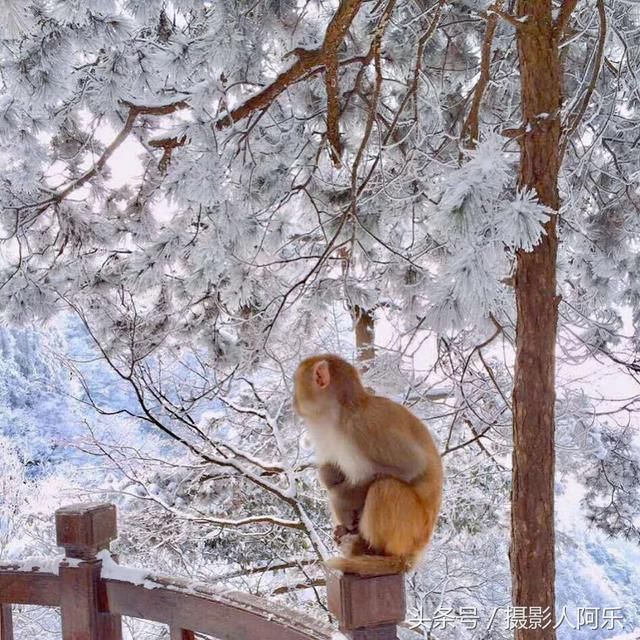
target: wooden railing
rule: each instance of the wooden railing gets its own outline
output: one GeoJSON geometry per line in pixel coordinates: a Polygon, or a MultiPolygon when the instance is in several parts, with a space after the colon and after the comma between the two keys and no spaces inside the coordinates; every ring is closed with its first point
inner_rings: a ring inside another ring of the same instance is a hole
{"type": "MultiPolygon", "coordinates": [[[[110,542],[117,537],[116,507],[109,504],[79,504],[60,509],[55,513],[57,542],[65,551],[65,557],[53,564],[49,561],[6,564],[0,563],[0,640],[14,640],[11,604],[25,604],[59,607],[61,611],[61,635],[64,640],[122,640],[121,616],[131,616],[169,625],[171,640],[193,640],[195,632],[210,635],[221,640],[331,640],[335,633],[332,628],[300,613],[254,596],[171,577],[155,575],[147,571],[118,566],[109,551],[110,542]]],[[[337,619],[340,630],[355,640],[395,640],[396,624],[405,617],[404,581],[401,575],[369,577],[327,572],[327,596],[329,609],[337,619]]]]}

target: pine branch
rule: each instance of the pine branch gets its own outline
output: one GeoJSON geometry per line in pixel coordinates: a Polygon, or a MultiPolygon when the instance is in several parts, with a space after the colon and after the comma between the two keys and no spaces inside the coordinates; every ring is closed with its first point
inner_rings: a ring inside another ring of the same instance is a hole
{"type": "Polygon", "coordinates": [[[334,164],[339,164],[342,148],[339,136],[339,123],[340,111],[337,74],[339,64],[337,55],[347,33],[364,0],[343,0],[327,28],[322,46],[318,49],[310,50],[298,48],[289,54],[297,56],[297,61],[288,69],[281,73],[274,82],[217,121],[215,125],[218,130],[226,128],[258,111],[266,110],[279,95],[292,85],[298,82],[307,74],[319,66],[325,68],[325,83],[327,95],[327,134],[334,164]]]}
{"type": "Polygon", "coordinates": [[[566,29],[572,14],[577,4],[578,0],[563,0],[559,14],[555,22],[554,31],[557,41],[560,41],[564,35],[566,29]]]}
{"type": "Polygon", "coordinates": [[[338,67],[337,58],[333,55],[328,57],[325,75],[325,82],[327,98],[327,138],[329,143],[332,160],[336,167],[340,166],[342,151],[342,145],[340,140],[339,121],[341,112],[338,91],[338,67]]]}
{"type": "MultiPolygon", "coordinates": [[[[481,67],[480,76],[474,88],[471,108],[467,117],[464,122],[461,132],[461,140],[466,141],[471,148],[475,147],[479,138],[479,112],[484,94],[490,79],[490,71],[492,47],[494,37],[498,21],[498,15],[494,10],[488,14],[485,36],[482,46],[481,53],[481,67]]],[[[495,5],[499,9],[501,5],[501,1],[495,5]]]]}
{"type": "Polygon", "coordinates": [[[68,196],[79,189],[98,174],[103,169],[107,162],[115,152],[123,143],[132,131],[138,116],[143,115],[167,115],[181,109],[190,107],[184,100],[160,106],[152,106],[136,105],[126,101],[122,103],[130,109],[124,126],[114,139],[106,148],[100,157],[89,170],[47,199],[33,205],[28,205],[20,208],[36,208],[35,218],[48,209],[51,205],[60,203],[68,196]]]}
{"type": "MultiPolygon", "coordinates": [[[[297,48],[287,55],[296,55],[297,60],[290,68],[280,74],[274,82],[215,122],[216,129],[221,130],[260,111],[266,110],[280,94],[290,86],[306,78],[309,74],[325,68],[326,78],[328,111],[327,132],[334,162],[338,162],[341,154],[341,144],[339,138],[339,124],[340,110],[338,94],[337,71],[339,66],[355,62],[368,63],[369,56],[359,57],[340,62],[337,58],[338,51],[364,0],[347,0],[342,2],[327,28],[322,46],[312,50],[297,48]]],[[[130,109],[124,126],[93,166],[81,176],[44,201],[22,207],[37,209],[33,220],[54,204],[58,204],[97,175],[130,134],[139,115],[168,115],[191,106],[184,99],[163,105],[141,105],[126,101],[121,102],[130,109]]],[[[152,142],[151,146],[164,148],[164,153],[159,163],[159,168],[163,173],[167,169],[173,149],[186,143],[186,139],[166,138],[152,142]]]]}
{"type": "Polygon", "coordinates": [[[178,102],[160,106],[149,106],[137,105],[127,102],[122,102],[130,109],[124,127],[103,153],[93,166],[93,167],[67,186],[66,188],[54,195],[48,204],[57,203],[63,200],[71,193],[80,188],[101,171],[114,152],[118,149],[131,132],[138,116],[143,115],[167,115],[181,109],[188,108],[188,104],[184,101],[178,101],[178,102]]]}
{"type": "Polygon", "coordinates": [[[148,141],[149,147],[163,149],[163,155],[158,164],[158,169],[163,176],[166,172],[171,160],[172,153],[174,149],[185,145],[187,139],[185,135],[180,137],[181,138],[175,137],[159,138],[148,141]]]}
{"type": "MultiPolygon", "coordinates": [[[[411,99],[417,104],[417,94],[422,68],[425,48],[438,27],[446,0],[439,0],[434,17],[425,31],[421,36],[418,42],[411,82],[394,116],[382,141],[382,147],[386,146],[392,138],[406,107],[411,99]]],[[[358,196],[362,193],[372,178],[382,158],[381,153],[376,155],[370,165],[366,176],[361,182],[358,188],[358,196]]],[[[406,261],[406,256],[396,252],[389,246],[385,244],[386,248],[406,261]]],[[[368,228],[362,228],[377,241],[380,241],[368,228]]],[[[418,120],[417,105],[414,112],[414,119],[418,120]]],[[[417,266],[413,261],[408,260],[413,266],[417,266]]]]}

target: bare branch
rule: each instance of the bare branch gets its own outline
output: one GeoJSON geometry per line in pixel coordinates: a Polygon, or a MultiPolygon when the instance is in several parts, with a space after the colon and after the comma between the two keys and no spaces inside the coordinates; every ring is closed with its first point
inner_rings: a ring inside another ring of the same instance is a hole
{"type": "Polygon", "coordinates": [[[491,14],[495,14],[510,24],[517,29],[522,29],[526,24],[526,20],[519,19],[512,15],[503,11],[500,7],[500,3],[496,3],[488,8],[485,15],[488,21],[491,16],[491,14]]]}

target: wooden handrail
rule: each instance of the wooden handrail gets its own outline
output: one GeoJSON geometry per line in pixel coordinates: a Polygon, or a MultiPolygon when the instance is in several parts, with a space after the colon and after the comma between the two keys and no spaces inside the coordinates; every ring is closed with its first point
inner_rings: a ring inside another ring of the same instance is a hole
{"type": "MultiPolygon", "coordinates": [[[[192,640],[196,631],[224,640],[331,640],[336,634],[331,627],[303,614],[251,595],[117,565],[109,553],[109,544],[117,535],[115,506],[107,504],[81,504],[63,508],[56,512],[57,541],[65,550],[65,555],[56,562],[31,560],[26,563],[0,565],[0,640],[13,640],[11,604],[30,604],[61,607],[62,640],[122,640],[121,616],[131,616],[168,624],[172,640],[192,640]]],[[[331,572],[327,574],[328,609],[336,616],[341,631],[355,640],[395,640],[396,624],[404,618],[404,582],[402,576],[361,577],[331,572]]]]}
{"type": "Polygon", "coordinates": [[[50,573],[36,571],[32,569],[28,570],[20,570],[18,566],[10,567],[0,565],[0,604],[27,604],[56,607],[60,606],[60,580],[58,575],[50,573]]]}
{"type": "Polygon", "coordinates": [[[130,583],[106,580],[105,583],[110,610],[121,615],[132,616],[167,624],[172,628],[189,629],[225,640],[235,640],[242,637],[269,640],[302,640],[319,639],[330,640],[333,631],[311,618],[289,609],[282,610],[264,600],[244,594],[229,592],[223,594],[205,594],[184,593],[166,588],[148,589],[130,583]]]}

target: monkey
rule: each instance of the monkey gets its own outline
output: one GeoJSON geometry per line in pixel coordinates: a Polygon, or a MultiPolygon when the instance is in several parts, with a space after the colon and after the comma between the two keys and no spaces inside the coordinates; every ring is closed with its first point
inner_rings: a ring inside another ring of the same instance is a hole
{"type": "Polygon", "coordinates": [[[354,485],[349,482],[343,472],[335,464],[325,463],[320,466],[318,470],[320,481],[328,491],[332,517],[335,526],[334,533],[334,541],[339,545],[345,536],[357,534],[359,519],[363,509],[368,488],[370,483],[354,485]]]}
{"type": "MultiPolygon", "coordinates": [[[[340,546],[345,556],[330,558],[324,563],[329,567],[343,572],[364,575],[379,575],[405,572],[413,569],[430,540],[438,518],[442,499],[443,469],[441,458],[429,429],[409,409],[387,398],[371,393],[364,388],[356,368],[336,354],[322,354],[305,359],[298,365],[294,377],[294,410],[304,421],[321,469],[326,464],[335,466],[352,486],[367,486],[363,505],[357,523],[358,540],[356,544],[340,546]]],[[[330,501],[337,499],[330,488],[329,495],[330,501]]]]}

